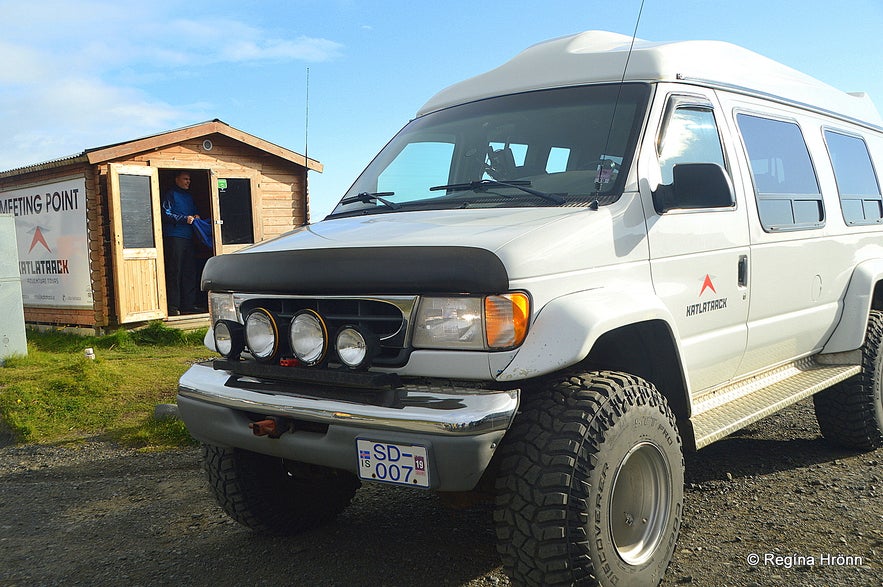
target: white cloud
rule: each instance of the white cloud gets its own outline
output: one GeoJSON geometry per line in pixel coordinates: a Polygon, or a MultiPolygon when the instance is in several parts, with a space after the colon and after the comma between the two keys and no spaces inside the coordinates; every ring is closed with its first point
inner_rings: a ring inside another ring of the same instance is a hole
{"type": "Polygon", "coordinates": [[[213,64],[272,61],[294,61],[321,62],[334,60],[342,55],[344,46],[332,40],[301,35],[289,37],[277,36],[235,20],[217,19],[186,20],[178,19],[169,23],[147,22],[120,23],[116,29],[62,57],[82,68],[108,70],[125,65],[137,64],[147,69],[155,70],[213,64]]]}
{"type": "Polygon", "coordinates": [[[53,68],[50,63],[48,56],[37,50],[21,45],[0,40],[0,92],[6,85],[17,85],[35,83],[44,78],[53,68]]]}
{"type": "Polygon", "coordinates": [[[224,47],[218,54],[219,61],[231,61],[236,62],[266,60],[294,60],[314,62],[328,61],[337,57],[341,53],[342,45],[326,39],[319,39],[307,37],[300,37],[293,40],[270,39],[265,41],[241,40],[224,47]]]}
{"type": "MultiPolygon", "coordinates": [[[[289,35],[261,29],[239,20],[209,16],[199,5],[181,9],[180,4],[158,0],[148,5],[133,5],[97,0],[72,3],[58,0],[38,0],[26,3],[0,0],[0,14],[4,14],[4,29],[0,45],[0,125],[4,135],[0,145],[0,171],[78,153],[85,149],[151,134],[216,117],[211,103],[175,103],[175,93],[161,99],[147,92],[161,87],[160,82],[186,78],[195,67],[295,61],[320,62],[338,59],[345,48],[335,41],[298,34],[289,35]],[[201,12],[200,18],[187,18],[201,12]]],[[[207,90],[206,100],[221,97],[207,90]]]]}
{"type": "Polygon", "coordinates": [[[86,149],[142,136],[169,129],[197,119],[210,117],[197,107],[175,106],[152,99],[136,89],[111,86],[96,79],[69,78],[54,81],[50,87],[38,86],[27,92],[10,95],[0,93],[0,122],[4,129],[4,139],[0,144],[0,170],[41,162],[78,153],[86,149]]]}

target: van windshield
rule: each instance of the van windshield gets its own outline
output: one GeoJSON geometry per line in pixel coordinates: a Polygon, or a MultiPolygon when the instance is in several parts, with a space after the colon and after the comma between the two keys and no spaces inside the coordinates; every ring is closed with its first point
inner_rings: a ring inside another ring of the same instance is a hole
{"type": "Polygon", "coordinates": [[[621,195],[648,99],[650,87],[645,84],[611,84],[543,90],[486,99],[427,114],[408,123],[374,159],[334,209],[329,217],[414,210],[492,207],[575,206],[612,203],[621,195]]]}

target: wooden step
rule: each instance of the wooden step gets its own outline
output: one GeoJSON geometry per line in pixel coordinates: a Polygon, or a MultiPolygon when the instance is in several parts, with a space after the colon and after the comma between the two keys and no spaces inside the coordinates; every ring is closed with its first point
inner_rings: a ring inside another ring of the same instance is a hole
{"type": "Polygon", "coordinates": [[[694,405],[691,420],[697,450],[703,447],[813,394],[860,373],[861,366],[853,364],[822,364],[813,358],[808,358],[736,383],[713,393],[711,397],[703,398],[694,405]]]}
{"type": "Polygon", "coordinates": [[[170,316],[165,319],[165,326],[183,330],[195,330],[204,327],[210,326],[210,315],[207,313],[199,314],[188,314],[176,316],[170,316]]]}

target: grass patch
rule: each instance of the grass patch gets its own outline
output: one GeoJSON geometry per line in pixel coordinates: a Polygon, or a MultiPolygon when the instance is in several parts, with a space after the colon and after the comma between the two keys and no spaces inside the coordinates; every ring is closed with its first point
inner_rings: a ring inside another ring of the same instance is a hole
{"type": "Polygon", "coordinates": [[[51,443],[95,437],[116,441],[129,446],[160,448],[180,446],[193,442],[181,421],[157,421],[152,418],[155,404],[175,402],[178,378],[192,363],[213,356],[202,344],[205,329],[189,332],[167,328],[160,322],[154,322],[144,329],[133,331],[120,330],[104,336],[86,337],[57,332],[28,331],[28,355],[9,357],[0,368],[0,430],[17,442],[51,443]],[[94,348],[96,358],[92,360],[83,356],[86,347],[94,348]]]}

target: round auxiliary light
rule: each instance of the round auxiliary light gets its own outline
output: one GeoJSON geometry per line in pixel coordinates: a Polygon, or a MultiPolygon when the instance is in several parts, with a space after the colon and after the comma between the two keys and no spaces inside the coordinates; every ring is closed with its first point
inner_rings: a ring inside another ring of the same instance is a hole
{"type": "Polygon", "coordinates": [[[237,360],[240,354],[244,349],[244,343],[243,328],[241,324],[225,320],[220,320],[215,323],[213,330],[215,348],[219,354],[232,360],[237,360]]]}
{"type": "Polygon", "coordinates": [[[324,360],[328,345],[328,337],[327,328],[321,316],[312,310],[301,310],[292,317],[289,332],[290,346],[295,357],[307,366],[315,365],[324,360]]]}
{"type": "Polygon", "coordinates": [[[351,368],[357,368],[364,365],[369,357],[370,346],[368,342],[361,332],[354,327],[350,326],[345,326],[339,330],[335,342],[336,351],[341,363],[351,368]]]}
{"type": "Polygon", "coordinates": [[[275,317],[268,311],[261,307],[249,313],[245,321],[245,341],[251,353],[258,361],[270,362],[275,356],[279,346],[278,328],[275,317]]]}
{"type": "Polygon", "coordinates": [[[232,336],[229,328],[222,320],[215,325],[213,330],[214,336],[215,347],[218,352],[225,357],[229,355],[233,345],[232,336]]]}

